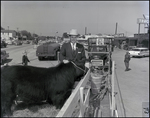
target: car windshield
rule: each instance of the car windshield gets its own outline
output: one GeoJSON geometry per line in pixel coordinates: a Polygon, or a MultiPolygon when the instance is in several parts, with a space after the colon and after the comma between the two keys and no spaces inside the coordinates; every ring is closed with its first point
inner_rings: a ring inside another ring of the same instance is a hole
{"type": "Polygon", "coordinates": [[[132,49],[132,51],[140,51],[140,49],[132,49]]]}

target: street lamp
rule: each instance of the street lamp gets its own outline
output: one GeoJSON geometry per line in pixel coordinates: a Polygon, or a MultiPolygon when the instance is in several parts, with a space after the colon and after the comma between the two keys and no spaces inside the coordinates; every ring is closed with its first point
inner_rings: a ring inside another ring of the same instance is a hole
{"type": "Polygon", "coordinates": [[[9,37],[9,25],[8,27],[8,39],[9,37]]]}
{"type": "Polygon", "coordinates": [[[56,37],[55,35],[56,39],[56,43],[57,41],[57,36],[58,30],[56,33],[56,37]]]}
{"type": "Polygon", "coordinates": [[[17,28],[17,38],[19,37],[18,33],[19,35],[18,29],[20,28],[17,28]]]}

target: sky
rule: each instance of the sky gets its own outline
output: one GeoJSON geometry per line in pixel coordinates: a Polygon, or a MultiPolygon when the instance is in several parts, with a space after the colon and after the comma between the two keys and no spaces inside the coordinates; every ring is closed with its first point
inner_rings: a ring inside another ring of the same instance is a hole
{"type": "MultiPolygon", "coordinates": [[[[10,30],[17,30],[21,31],[22,30],[26,30],[31,33],[35,33],[39,35],[46,36],[62,36],[64,32],[68,32],[72,29],[77,29],[79,34],[85,34],[85,26],[87,29],[87,33],[96,34],[115,34],[116,27],[117,29],[117,33],[124,33],[126,37],[134,34],[139,32],[138,31],[139,26],[137,22],[137,18],[143,18],[143,14],[149,16],[149,1],[1,1],[1,27],[8,29],[8,25],[10,30]],[[117,28],[116,26],[117,22],[117,28]]],[[[140,24],[140,33],[144,33],[148,30],[144,26],[144,24],[140,24]]]]}

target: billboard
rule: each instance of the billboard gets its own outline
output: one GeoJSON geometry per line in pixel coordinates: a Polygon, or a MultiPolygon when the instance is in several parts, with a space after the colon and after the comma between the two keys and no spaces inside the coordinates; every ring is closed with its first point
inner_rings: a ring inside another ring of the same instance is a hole
{"type": "Polygon", "coordinates": [[[138,18],[137,21],[138,24],[149,24],[149,19],[138,18]]]}

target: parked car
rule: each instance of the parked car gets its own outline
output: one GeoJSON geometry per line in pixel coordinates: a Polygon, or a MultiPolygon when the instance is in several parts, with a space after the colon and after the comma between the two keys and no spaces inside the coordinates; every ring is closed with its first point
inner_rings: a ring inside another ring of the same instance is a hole
{"type": "Polygon", "coordinates": [[[11,40],[7,40],[5,41],[8,45],[12,45],[13,43],[13,41],[11,40]]]}
{"type": "Polygon", "coordinates": [[[22,45],[22,42],[20,40],[16,40],[12,43],[15,45],[22,45]]]}
{"type": "Polygon", "coordinates": [[[30,44],[30,41],[28,40],[22,42],[25,44],[30,44]]]}
{"type": "Polygon", "coordinates": [[[9,53],[6,53],[6,50],[1,50],[1,64],[3,64],[5,60],[9,57],[9,53]]]}
{"type": "Polygon", "coordinates": [[[7,47],[7,43],[5,41],[1,41],[1,48],[4,48],[2,47],[6,48],[7,47]]]}
{"type": "Polygon", "coordinates": [[[133,48],[133,49],[129,51],[130,56],[133,57],[142,57],[149,56],[149,49],[148,48],[140,47],[138,48],[133,48]]]}
{"type": "Polygon", "coordinates": [[[128,50],[133,50],[131,49],[136,48],[136,46],[129,46],[128,50]]]}

